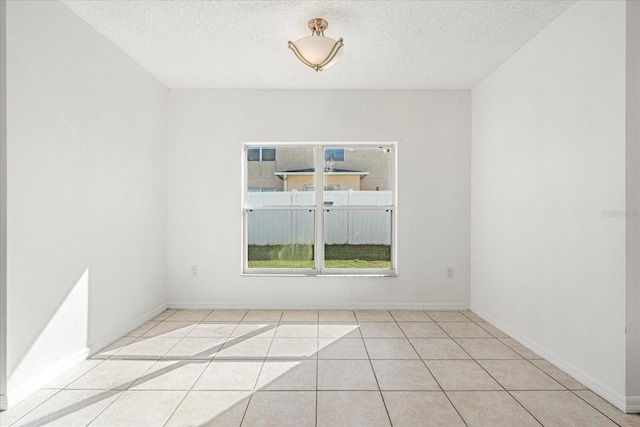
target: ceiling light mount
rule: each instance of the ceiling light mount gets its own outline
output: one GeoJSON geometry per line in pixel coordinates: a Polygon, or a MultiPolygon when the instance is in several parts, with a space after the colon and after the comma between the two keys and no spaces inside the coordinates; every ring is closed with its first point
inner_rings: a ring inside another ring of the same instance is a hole
{"type": "Polygon", "coordinates": [[[321,18],[315,18],[309,21],[308,26],[312,33],[311,36],[305,37],[293,42],[289,41],[288,46],[299,60],[306,65],[318,71],[320,71],[334,64],[343,53],[343,38],[336,40],[324,36],[324,32],[328,26],[328,22],[321,18]]]}
{"type": "Polygon", "coordinates": [[[308,22],[308,25],[312,32],[312,35],[320,36],[324,36],[324,32],[327,28],[329,23],[325,20],[321,18],[314,18],[308,22]]]}

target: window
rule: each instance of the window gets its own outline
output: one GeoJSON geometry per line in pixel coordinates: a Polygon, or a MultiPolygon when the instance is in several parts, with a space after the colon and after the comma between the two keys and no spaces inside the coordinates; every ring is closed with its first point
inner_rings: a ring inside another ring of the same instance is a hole
{"type": "Polygon", "coordinates": [[[265,162],[269,161],[271,162],[276,160],[276,148],[254,147],[247,149],[247,161],[252,162],[261,162],[259,161],[265,162]]]}
{"type": "Polygon", "coordinates": [[[344,148],[325,148],[324,154],[325,158],[325,161],[345,161],[345,152],[344,148]]]}
{"type": "Polygon", "coordinates": [[[355,144],[336,147],[313,144],[282,145],[271,148],[268,157],[275,160],[265,160],[264,148],[251,144],[245,144],[243,211],[243,274],[308,275],[395,275],[396,257],[395,229],[396,144],[375,145],[355,144]],[[278,162],[271,168],[249,168],[249,161],[275,161],[277,151],[278,162]],[[258,189],[248,182],[266,182],[277,180],[276,190],[271,184],[268,191],[258,189]],[[334,161],[344,161],[337,169],[334,161]],[[349,152],[345,162],[345,152],[349,152]]]}
{"type": "Polygon", "coordinates": [[[276,159],[276,149],[274,148],[262,148],[261,151],[261,161],[275,161],[276,159]]]}

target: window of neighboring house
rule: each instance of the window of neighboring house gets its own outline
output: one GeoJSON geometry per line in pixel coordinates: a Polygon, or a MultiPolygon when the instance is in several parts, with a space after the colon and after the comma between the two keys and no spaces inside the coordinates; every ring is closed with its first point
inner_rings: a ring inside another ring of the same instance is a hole
{"type": "MultiPolygon", "coordinates": [[[[374,145],[356,144],[337,147],[303,143],[295,145],[284,145],[271,148],[274,160],[276,150],[279,159],[275,176],[282,181],[283,191],[267,191],[248,186],[247,164],[244,168],[243,223],[243,274],[308,275],[373,275],[392,276],[396,274],[396,144],[374,145]],[[344,161],[344,151],[349,151],[348,161],[341,165],[339,175],[329,162],[344,161]],[[346,187],[350,191],[338,191],[346,187]]],[[[263,147],[245,143],[246,162],[252,162],[258,149],[260,161],[264,161],[263,147]]],[[[256,176],[256,169],[251,169],[251,179],[273,179],[274,171],[265,169],[262,176],[256,176]]]]}
{"type": "Polygon", "coordinates": [[[274,148],[258,147],[255,147],[247,149],[247,161],[252,162],[257,162],[276,161],[276,149],[274,148]]]}
{"type": "Polygon", "coordinates": [[[345,161],[345,152],[344,148],[325,148],[325,149],[324,153],[325,161],[345,161]]]}

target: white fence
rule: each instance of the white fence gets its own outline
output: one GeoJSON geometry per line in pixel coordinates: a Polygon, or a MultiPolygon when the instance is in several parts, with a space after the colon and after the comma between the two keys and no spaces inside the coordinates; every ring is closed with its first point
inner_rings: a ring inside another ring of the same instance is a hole
{"type": "MultiPolygon", "coordinates": [[[[325,191],[325,203],[324,220],[325,244],[378,244],[389,245],[391,241],[391,212],[387,210],[346,210],[330,209],[330,206],[358,205],[363,206],[379,206],[392,205],[392,191],[325,191]]],[[[248,212],[248,245],[312,244],[314,235],[314,210],[262,210],[256,209],[248,212]]],[[[253,206],[288,206],[313,205],[315,201],[315,191],[299,192],[294,190],[285,192],[247,193],[247,204],[253,206]]]]}

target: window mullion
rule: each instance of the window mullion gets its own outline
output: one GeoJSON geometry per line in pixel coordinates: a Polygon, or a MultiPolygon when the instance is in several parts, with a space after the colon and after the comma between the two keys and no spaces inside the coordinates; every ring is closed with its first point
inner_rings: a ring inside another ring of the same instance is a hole
{"type": "Polygon", "coordinates": [[[323,196],[324,168],[324,160],[323,153],[324,151],[322,146],[316,146],[314,183],[315,187],[315,203],[316,207],[315,224],[316,231],[315,240],[315,250],[314,255],[316,272],[320,273],[324,267],[324,215],[322,210],[324,195],[323,196]]]}

